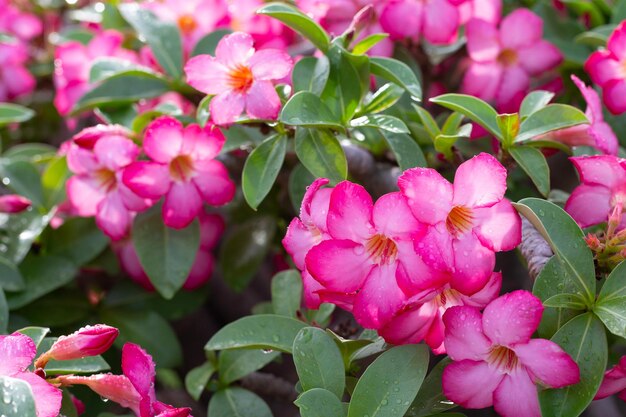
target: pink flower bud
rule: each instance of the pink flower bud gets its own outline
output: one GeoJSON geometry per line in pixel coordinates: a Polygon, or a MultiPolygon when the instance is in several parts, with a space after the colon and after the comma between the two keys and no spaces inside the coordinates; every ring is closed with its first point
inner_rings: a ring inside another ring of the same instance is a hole
{"type": "Polygon", "coordinates": [[[32,204],[30,200],[22,196],[15,194],[0,196],[0,212],[3,213],[11,213],[9,214],[19,213],[29,208],[32,204]]]}
{"type": "Polygon", "coordinates": [[[75,135],[72,139],[75,144],[82,148],[90,150],[94,148],[95,143],[104,136],[119,136],[128,137],[132,135],[132,131],[120,125],[97,125],[95,126],[86,128],[75,135]]]}
{"type": "Polygon", "coordinates": [[[49,359],[62,360],[69,360],[98,355],[108,350],[115,340],[119,333],[118,329],[105,325],[100,324],[92,326],[87,326],[82,328],[70,335],[62,336],[52,345],[50,349],[39,358],[35,364],[36,368],[43,368],[49,359]]]}

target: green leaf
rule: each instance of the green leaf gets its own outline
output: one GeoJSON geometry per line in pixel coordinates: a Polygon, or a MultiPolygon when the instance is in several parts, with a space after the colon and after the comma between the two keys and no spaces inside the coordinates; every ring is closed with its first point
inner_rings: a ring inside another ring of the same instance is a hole
{"type": "Polygon", "coordinates": [[[559,389],[550,389],[539,392],[539,400],[543,417],[572,417],[579,416],[593,399],[602,381],[607,361],[607,342],[605,332],[602,323],[594,314],[589,312],[576,317],[563,326],[554,336],[552,340],[563,348],[579,366],[581,381],[577,384],[572,385],[559,389]]]}
{"type": "Polygon", "coordinates": [[[327,334],[330,336],[338,348],[340,352],[343,362],[343,368],[347,370],[350,369],[351,365],[356,354],[362,350],[363,348],[372,344],[372,340],[364,339],[346,339],[338,335],[329,329],[326,329],[327,334]]]}
{"type": "Polygon", "coordinates": [[[317,129],[297,128],[295,138],[295,152],[302,164],[316,177],[320,177],[328,178],[334,184],[346,179],[348,171],[347,162],[344,151],[336,137],[331,131],[324,129],[317,129]]]}
{"type": "Polygon", "coordinates": [[[167,227],[163,222],[160,204],[145,212],[138,215],[133,223],[132,236],[134,246],[141,264],[153,285],[162,296],[168,299],[172,298],[185,282],[192,268],[200,243],[200,235],[199,224],[197,219],[185,228],[178,230],[167,227]]]}
{"type": "Polygon", "coordinates": [[[497,122],[503,137],[502,143],[504,148],[508,149],[517,135],[519,131],[520,123],[519,116],[516,112],[511,114],[498,114],[497,118],[497,122]]]}
{"type": "MultiPolygon", "coordinates": [[[[90,374],[110,370],[110,367],[106,361],[100,356],[91,356],[79,359],[59,361],[54,360],[50,360],[46,366],[45,370],[47,375],[76,374],[90,374]]],[[[52,345],[57,339],[55,338],[45,337],[38,347],[38,356],[49,350],[52,345]]]]}
{"type": "Polygon", "coordinates": [[[549,298],[543,302],[545,307],[559,308],[565,308],[577,310],[583,310],[587,307],[583,298],[578,294],[574,294],[560,293],[562,294],[557,294],[549,298]]]}
{"type": "Polygon", "coordinates": [[[11,262],[18,264],[27,255],[34,240],[38,238],[50,220],[51,216],[49,215],[44,216],[36,210],[28,210],[18,214],[0,216],[0,229],[5,237],[3,241],[7,246],[6,250],[0,258],[5,258],[11,262]]]}
{"type": "Polygon", "coordinates": [[[605,25],[599,26],[589,31],[584,32],[575,37],[575,42],[593,47],[606,47],[607,42],[610,35],[615,30],[616,26],[615,24],[609,24],[605,25]]]}
{"type": "Polygon", "coordinates": [[[40,143],[25,143],[23,144],[18,144],[7,149],[2,155],[3,158],[13,161],[18,160],[22,160],[35,163],[45,159],[53,158],[56,155],[57,149],[51,145],[40,143]]]}
{"type": "Polygon", "coordinates": [[[441,134],[441,130],[432,116],[429,112],[420,106],[416,105],[413,105],[413,109],[414,108],[421,122],[429,136],[434,141],[435,137],[441,134]]]}
{"type": "Polygon", "coordinates": [[[242,188],[244,197],[249,205],[256,210],[260,204],[270,191],[279,173],[284,161],[287,147],[287,138],[283,135],[275,135],[267,139],[251,152],[246,161],[243,169],[242,178],[242,188]]]}
{"type": "Polygon", "coordinates": [[[372,114],[381,112],[391,107],[401,98],[404,93],[404,89],[393,83],[387,83],[380,88],[366,101],[361,109],[357,113],[357,115],[372,114]]]}
{"type": "Polygon", "coordinates": [[[307,391],[300,395],[294,403],[299,409],[301,417],[344,417],[346,414],[344,407],[339,399],[330,391],[320,388],[314,388],[307,391]]]}
{"type": "Polygon", "coordinates": [[[610,332],[621,337],[626,338],[626,262],[621,262],[611,273],[607,278],[599,294],[594,308],[594,312],[602,321],[610,332]]]}
{"type": "Polygon", "coordinates": [[[327,104],[332,113],[336,115],[340,115],[341,120],[345,125],[350,121],[356,112],[362,98],[368,89],[368,85],[364,85],[362,81],[362,75],[369,75],[369,59],[364,56],[357,56],[351,54],[343,48],[337,45],[333,45],[329,51],[328,55],[330,62],[330,74],[321,97],[322,101],[327,104]]]}
{"type": "Polygon", "coordinates": [[[6,417],[32,417],[36,416],[34,396],[29,383],[20,379],[17,379],[6,376],[0,376],[0,397],[3,401],[0,401],[0,415],[6,417]]]}
{"type": "Polygon", "coordinates": [[[501,141],[503,137],[497,122],[497,113],[489,104],[482,100],[472,96],[460,94],[444,94],[429,100],[435,103],[454,111],[459,112],[480,125],[501,141]]]}
{"type": "Polygon", "coordinates": [[[282,352],[291,353],[294,339],[298,333],[306,324],[302,322],[288,317],[276,315],[257,315],[244,317],[221,328],[206,344],[205,350],[218,350],[242,348],[254,348],[278,350],[282,352]]]}
{"type": "Polygon", "coordinates": [[[508,149],[509,152],[513,158],[529,177],[543,196],[547,197],[550,191],[550,173],[548,164],[544,155],[541,151],[533,147],[525,146],[515,146],[508,149]]]}
{"type": "Polygon", "coordinates": [[[61,408],[58,414],[65,417],[78,417],[77,409],[72,400],[72,396],[67,389],[63,389],[63,394],[62,399],[61,408]]]}
{"type": "Polygon", "coordinates": [[[520,107],[519,116],[522,120],[526,118],[532,114],[548,105],[554,96],[554,93],[552,92],[540,90],[536,90],[528,94],[523,100],[520,107]]]}
{"type": "Polygon", "coordinates": [[[385,33],[377,33],[368,36],[357,42],[352,49],[352,53],[356,55],[360,55],[364,54],[368,51],[373,47],[383,40],[389,37],[389,35],[385,33]]]}
{"type": "Polygon", "coordinates": [[[372,57],[370,60],[370,67],[371,73],[394,83],[404,88],[409,94],[412,100],[420,102],[422,96],[422,90],[419,82],[415,74],[408,65],[398,60],[392,58],[372,57]]]}
{"type": "Polygon", "coordinates": [[[424,345],[405,345],[395,347],[384,353],[370,365],[360,379],[356,386],[349,406],[348,417],[402,417],[408,409],[411,403],[415,398],[419,390],[428,368],[429,355],[428,348],[424,345]]]}
{"type": "Polygon", "coordinates": [[[255,394],[242,388],[234,387],[230,387],[225,389],[219,390],[211,397],[208,409],[208,414],[212,417],[272,417],[272,413],[265,401],[255,394]]]}
{"type": "Polygon", "coordinates": [[[46,208],[51,208],[63,202],[67,198],[65,186],[66,182],[72,174],[67,167],[66,156],[55,156],[46,167],[41,177],[41,182],[43,189],[45,204],[46,208]]]}
{"type": "Polygon", "coordinates": [[[36,347],[38,347],[44,339],[46,335],[50,332],[50,328],[38,327],[27,327],[17,330],[17,332],[27,336],[32,339],[36,347]]]}
{"type": "Polygon", "coordinates": [[[259,350],[241,349],[237,350],[226,350],[219,353],[218,364],[219,379],[223,384],[228,385],[263,367],[278,357],[280,352],[259,350]]]}
{"type": "Polygon", "coordinates": [[[589,122],[584,113],[578,109],[569,105],[559,104],[553,104],[542,108],[529,115],[521,124],[519,133],[514,142],[518,143],[535,138],[548,132],[589,122]]]}
{"type": "Polygon", "coordinates": [[[0,286],[0,334],[6,334],[8,326],[9,318],[9,309],[4,292],[0,286]]]}
{"type": "Polygon", "coordinates": [[[15,264],[5,258],[0,256],[0,287],[8,291],[19,291],[24,289],[25,283],[22,277],[20,272],[15,264]]]}
{"type": "Polygon", "coordinates": [[[450,401],[444,396],[442,388],[442,379],[444,368],[452,362],[450,358],[447,357],[442,360],[433,368],[425,379],[416,397],[405,415],[407,417],[419,417],[428,416],[448,410],[457,406],[457,405],[450,401]]]}
{"type": "Polygon", "coordinates": [[[342,128],[341,122],[322,101],[319,97],[312,93],[307,91],[300,91],[292,96],[290,100],[285,104],[278,119],[283,123],[294,126],[342,128]]]}
{"type": "Polygon", "coordinates": [[[136,75],[134,76],[156,79],[160,79],[161,78],[158,73],[154,72],[151,68],[142,66],[128,60],[114,57],[100,57],[95,60],[91,66],[89,76],[89,83],[95,83],[104,80],[113,76],[128,75],[136,75]]]}
{"type": "Polygon", "coordinates": [[[322,94],[330,73],[330,64],[328,59],[325,55],[320,57],[305,57],[298,61],[294,66],[292,74],[294,93],[301,91],[308,91],[318,96],[322,94]]]}
{"type": "Polygon", "coordinates": [[[237,291],[245,289],[250,281],[257,273],[267,254],[276,230],[276,224],[274,219],[270,217],[256,217],[245,223],[230,227],[220,249],[219,259],[224,279],[230,287],[237,291]]]}
{"type": "Polygon", "coordinates": [[[315,388],[322,388],[327,390],[334,394],[338,399],[342,398],[345,386],[345,379],[344,362],[341,354],[337,346],[330,336],[322,329],[311,327],[305,327],[299,332],[295,338],[293,346],[293,358],[302,388],[306,391],[315,388]]]}
{"type": "Polygon", "coordinates": [[[198,401],[205,389],[216,369],[213,363],[207,360],[204,364],[194,368],[185,376],[185,386],[188,393],[194,400],[198,401]]]}
{"type": "Polygon", "coordinates": [[[323,52],[327,51],[330,43],[330,39],[327,33],[315,22],[310,18],[295,8],[283,3],[270,3],[257,10],[257,14],[266,15],[270,16],[282,22],[299,33],[310,41],[319,49],[323,52]]]}
{"type": "Polygon", "coordinates": [[[399,168],[403,171],[410,168],[417,167],[427,167],[427,161],[420,147],[411,136],[401,133],[381,132],[397,160],[399,168]]]}
{"type": "Polygon", "coordinates": [[[26,121],[30,119],[35,115],[34,111],[25,107],[19,105],[8,103],[0,103],[0,126],[2,126],[13,123],[18,123],[26,121]]]}
{"type": "Polygon", "coordinates": [[[24,161],[15,161],[11,162],[3,160],[0,166],[0,173],[4,184],[17,193],[29,199],[35,207],[43,207],[44,203],[44,197],[40,174],[36,167],[32,163],[24,161]]]}
{"type": "Polygon", "coordinates": [[[82,218],[75,217],[66,220],[59,228],[50,231],[45,235],[45,243],[49,254],[66,258],[70,260],[77,266],[81,266],[86,264],[95,258],[105,250],[109,243],[109,239],[97,227],[93,218],[82,218]]]}
{"type": "Polygon", "coordinates": [[[309,172],[302,164],[298,163],[294,168],[290,174],[288,187],[290,199],[295,212],[299,212],[302,201],[306,192],[307,187],[312,184],[316,177],[309,172]]]}
{"type": "Polygon", "coordinates": [[[200,102],[197,107],[196,114],[196,119],[199,125],[204,128],[206,125],[210,117],[210,103],[214,96],[205,96],[200,102]]]}
{"type": "Polygon", "coordinates": [[[393,116],[387,115],[366,115],[355,119],[350,122],[351,127],[357,128],[362,127],[371,127],[380,129],[392,133],[409,133],[409,130],[403,121],[393,116]]]}
{"type": "Polygon", "coordinates": [[[515,208],[528,219],[548,242],[559,261],[568,272],[567,279],[576,289],[573,293],[582,294],[588,306],[592,305],[595,298],[595,288],[596,284],[594,263],[592,254],[585,242],[583,232],[576,223],[562,208],[548,201],[535,198],[526,198],[514,204],[515,208]]]}
{"type": "Polygon", "coordinates": [[[296,317],[296,313],[300,309],[302,300],[303,286],[302,280],[300,272],[292,269],[278,273],[272,278],[271,287],[273,313],[289,317],[296,317]]]}
{"type": "Polygon", "coordinates": [[[233,32],[229,29],[220,29],[206,35],[199,40],[194,47],[192,51],[191,56],[192,57],[199,55],[206,54],[214,56],[217,45],[222,38],[229,34],[233,32]]]}
{"type": "Polygon", "coordinates": [[[178,29],[175,25],[161,21],[150,11],[135,4],[123,4],[118,7],[122,15],[141,37],[145,39],[160,66],[170,75],[176,78],[181,78],[183,74],[183,54],[181,37],[178,29]]]}

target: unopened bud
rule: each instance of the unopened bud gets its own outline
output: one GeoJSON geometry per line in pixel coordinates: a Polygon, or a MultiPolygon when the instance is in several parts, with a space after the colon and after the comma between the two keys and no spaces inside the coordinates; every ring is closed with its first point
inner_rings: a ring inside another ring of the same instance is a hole
{"type": "Polygon", "coordinates": [[[22,196],[15,194],[0,196],[0,212],[12,214],[19,213],[29,208],[32,204],[30,200],[22,196]]]}
{"type": "Polygon", "coordinates": [[[592,234],[588,234],[585,238],[585,240],[587,244],[590,249],[595,250],[599,249],[601,245],[601,243],[599,239],[596,235],[592,234]]]}
{"type": "Polygon", "coordinates": [[[92,150],[98,140],[105,136],[110,136],[112,135],[129,137],[132,133],[130,130],[120,125],[98,125],[86,128],[74,136],[72,139],[75,144],[82,148],[92,150]]]}
{"type": "Polygon", "coordinates": [[[89,356],[96,356],[108,350],[115,340],[119,333],[118,329],[105,325],[99,324],[92,326],[87,326],[82,328],[70,335],[60,337],[51,347],[48,351],[38,358],[35,364],[37,368],[44,368],[46,364],[50,359],[59,360],[69,360],[78,359],[89,356]]]}

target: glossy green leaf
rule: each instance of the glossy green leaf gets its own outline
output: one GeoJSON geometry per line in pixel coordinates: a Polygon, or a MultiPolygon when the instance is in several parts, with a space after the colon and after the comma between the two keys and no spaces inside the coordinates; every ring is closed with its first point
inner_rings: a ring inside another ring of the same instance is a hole
{"type": "Polygon", "coordinates": [[[576,317],[564,325],[554,336],[552,340],[563,348],[579,366],[581,381],[577,384],[572,385],[559,389],[550,389],[539,392],[539,400],[543,417],[577,417],[582,413],[593,399],[602,381],[607,361],[607,342],[605,332],[602,323],[594,314],[589,312],[576,317]]]}
{"type": "Polygon", "coordinates": [[[67,198],[65,186],[66,182],[72,174],[68,168],[65,156],[56,156],[48,164],[41,177],[41,182],[43,189],[45,205],[48,209],[63,202],[67,198]]]}
{"type": "Polygon", "coordinates": [[[599,294],[594,308],[594,312],[602,321],[610,332],[621,337],[626,338],[626,262],[621,262],[611,273],[607,278],[599,294]]]}
{"type": "Polygon", "coordinates": [[[197,219],[184,229],[177,230],[167,227],[163,222],[160,204],[145,212],[138,215],[133,223],[132,232],[132,240],[140,262],[151,282],[160,294],[167,299],[172,298],[185,282],[193,265],[200,242],[200,233],[197,219]]]}
{"type": "Polygon", "coordinates": [[[6,249],[0,257],[6,259],[15,264],[20,263],[28,253],[32,244],[40,235],[52,217],[48,215],[42,215],[38,210],[28,210],[18,214],[0,216],[0,228],[4,236],[3,242],[7,245],[6,249]]]}
{"type": "Polygon", "coordinates": [[[501,141],[502,137],[497,121],[497,113],[489,104],[482,100],[472,96],[460,94],[446,94],[430,99],[430,101],[437,104],[462,114],[483,127],[501,141]]]}
{"type": "Polygon", "coordinates": [[[256,210],[260,204],[270,191],[282,167],[286,152],[287,146],[287,138],[283,135],[275,135],[267,139],[251,152],[246,161],[243,169],[242,178],[242,188],[244,197],[250,206],[256,210]]]}
{"type": "Polygon", "coordinates": [[[33,326],[29,327],[25,327],[16,331],[31,338],[33,341],[36,347],[38,347],[44,339],[46,335],[50,332],[50,328],[40,327],[36,327],[33,326]]]}
{"type": "Polygon", "coordinates": [[[518,143],[535,138],[548,132],[573,126],[589,122],[584,113],[578,109],[569,105],[559,104],[553,104],[542,108],[529,115],[521,124],[519,133],[515,141],[518,143]]]}
{"type": "Polygon", "coordinates": [[[560,308],[564,308],[578,310],[584,310],[586,307],[585,300],[578,294],[573,294],[561,293],[548,298],[547,300],[543,301],[544,307],[560,308]]]}
{"type": "Polygon", "coordinates": [[[2,177],[3,184],[7,186],[15,192],[29,199],[35,207],[44,207],[44,197],[40,174],[36,167],[32,163],[24,161],[15,161],[11,162],[4,160],[0,165],[0,174],[2,177]]]}
{"type": "Polygon", "coordinates": [[[357,113],[357,115],[372,114],[381,112],[393,106],[401,98],[404,93],[404,89],[393,83],[387,83],[380,88],[366,101],[361,109],[357,113]]]}
{"type": "Polygon", "coordinates": [[[293,346],[293,358],[302,388],[306,391],[315,388],[322,388],[327,390],[334,394],[338,399],[342,398],[345,386],[345,379],[344,362],[338,347],[330,336],[322,329],[311,327],[305,327],[299,332],[295,338],[293,346]]]}
{"type": "Polygon", "coordinates": [[[347,161],[343,150],[337,138],[331,131],[324,129],[316,129],[300,128],[296,130],[295,143],[295,152],[301,162],[314,176],[322,178],[329,178],[333,183],[337,183],[347,178],[347,161]]]}
{"type": "Polygon", "coordinates": [[[0,286],[0,334],[6,334],[8,326],[9,318],[9,309],[3,289],[0,286]]]}
{"type": "Polygon", "coordinates": [[[407,417],[421,417],[428,416],[446,411],[457,406],[444,396],[442,386],[442,379],[444,368],[453,361],[447,357],[442,360],[433,368],[425,379],[416,397],[405,415],[407,417]]]}
{"type": "Polygon", "coordinates": [[[205,389],[212,376],[216,370],[214,364],[208,360],[204,364],[194,368],[188,372],[185,378],[185,386],[188,393],[194,400],[198,401],[205,389]]]}
{"type": "Polygon", "coordinates": [[[409,133],[409,130],[403,121],[393,116],[387,115],[366,115],[355,119],[350,122],[351,127],[371,127],[380,129],[392,133],[409,133]]]}
{"type": "Polygon", "coordinates": [[[422,97],[422,91],[421,86],[415,74],[408,65],[398,60],[392,58],[376,57],[372,57],[370,60],[370,65],[371,73],[394,83],[404,88],[409,94],[414,101],[420,101],[422,97]]]}
{"type": "Polygon", "coordinates": [[[173,24],[159,20],[150,10],[140,7],[137,3],[119,5],[119,10],[124,18],[146,42],[149,46],[160,66],[170,75],[176,78],[182,77],[183,73],[183,53],[181,37],[178,28],[173,24]]]}
{"type": "Polygon", "coordinates": [[[299,409],[301,417],[345,417],[346,413],[345,409],[340,400],[330,391],[320,388],[314,388],[302,393],[294,403],[299,409]]]}
{"type": "Polygon", "coordinates": [[[233,31],[229,29],[219,29],[208,34],[201,38],[195,45],[192,51],[191,56],[192,57],[199,55],[206,54],[214,56],[217,45],[222,38],[229,34],[233,31]]]}
{"type": "Polygon", "coordinates": [[[515,208],[530,221],[533,225],[549,243],[558,260],[568,272],[567,279],[577,289],[571,293],[582,294],[588,305],[592,305],[595,298],[595,289],[596,283],[594,263],[592,254],[585,242],[583,232],[576,223],[562,208],[548,201],[535,198],[526,198],[514,204],[515,208]]]}
{"type": "Polygon", "coordinates": [[[205,127],[210,117],[210,103],[214,96],[205,96],[200,102],[197,107],[196,112],[196,120],[201,127],[205,127]]]}
{"type": "Polygon", "coordinates": [[[81,266],[86,264],[95,258],[104,251],[110,242],[109,240],[96,225],[93,218],[82,218],[74,217],[66,220],[59,228],[47,231],[50,233],[45,234],[45,244],[49,254],[66,258],[70,260],[77,266],[81,266]]]}
{"type": "Polygon", "coordinates": [[[411,136],[401,133],[381,132],[393,153],[396,158],[399,168],[403,171],[410,168],[417,167],[427,167],[427,161],[420,147],[411,136]]]}
{"type": "Polygon", "coordinates": [[[413,109],[414,108],[426,131],[432,140],[442,132],[432,116],[429,112],[420,106],[416,105],[413,105],[413,109]]]}
{"type": "Polygon", "coordinates": [[[292,72],[292,76],[294,93],[301,91],[307,91],[319,96],[323,91],[330,73],[330,64],[328,59],[325,55],[318,57],[304,57],[295,64],[292,72]]]}
{"type": "Polygon", "coordinates": [[[291,269],[277,273],[272,279],[271,286],[272,302],[273,312],[276,314],[291,317],[296,317],[296,313],[300,309],[302,301],[303,285],[301,275],[299,271],[291,269]]]}
{"type": "Polygon", "coordinates": [[[515,146],[508,149],[512,157],[523,170],[528,175],[539,191],[543,196],[547,196],[550,191],[550,173],[548,164],[544,155],[541,151],[535,148],[526,146],[515,146]]]}
{"type": "Polygon", "coordinates": [[[330,74],[321,97],[322,101],[327,105],[333,114],[339,115],[343,124],[347,124],[354,116],[359,105],[369,86],[367,83],[369,72],[369,59],[364,56],[352,55],[342,47],[334,44],[331,48],[328,53],[330,64],[330,74]],[[364,77],[366,81],[364,84],[363,79],[364,77]]]}
{"type": "Polygon", "coordinates": [[[373,47],[383,40],[390,36],[386,33],[375,33],[377,34],[372,34],[362,39],[356,43],[352,49],[352,53],[356,55],[360,55],[364,54],[368,51],[373,47]]]}
{"type": "Polygon", "coordinates": [[[402,417],[408,409],[415,398],[419,390],[428,368],[429,354],[428,348],[424,345],[404,345],[395,347],[384,353],[369,366],[359,380],[356,386],[349,406],[348,417],[402,417]]]}
{"type": "Polygon", "coordinates": [[[19,105],[8,103],[0,103],[0,126],[2,126],[13,123],[18,123],[26,121],[30,119],[35,115],[34,111],[25,107],[19,105]]]}
{"type": "Polygon", "coordinates": [[[210,399],[208,410],[208,414],[212,417],[273,417],[271,411],[265,401],[252,392],[242,388],[234,387],[218,390],[210,399]]]}
{"type": "Polygon", "coordinates": [[[8,291],[19,291],[25,288],[25,283],[17,266],[7,259],[0,256],[0,287],[8,291]]]}
{"type": "Polygon", "coordinates": [[[554,93],[552,92],[540,90],[536,90],[529,93],[523,100],[520,107],[519,116],[522,120],[526,118],[532,114],[548,105],[554,96],[554,93]]]}
{"type": "Polygon", "coordinates": [[[113,76],[118,76],[122,74],[127,75],[134,75],[140,77],[158,79],[161,77],[150,68],[139,65],[131,61],[114,57],[100,57],[95,60],[91,66],[89,76],[89,83],[95,83],[104,80],[113,76]]]}
{"type": "Polygon", "coordinates": [[[330,41],[328,34],[315,22],[309,17],[297,9],[284,3],[270,3],[257,10],[257,14],[267,15],[279,20],[299,33],[313,43],[319,49],[323,52],[327,51],[330,41]]]}
{"type": "Polygon", "coordinates": [[[283,316],[275,315],[257,315],[244,317],[221,328],[206,344],[205,350],[219,350],[241,348],[251,348],[270,349],[290,353],[292,352],[293,342],[298,333],[306,324],[298,320],[283,316]]]}
{"type": "Polygon", "coordinates": [[[295,212],[299,212],[300,210],[301,203],[306,192],[307,187],[315,180],[315,176],[310,173],[302,164],[297,164],[290,174],[288,186],[290,199],[295,212]]]}
{"type": "Polygon", "coordinates": [[[342,128],[341,122],[338,116],[334,115],[328,107],[319,97],[312,93],[307,91],[300,91],[293,96],[284,106],[280,114],[279,119],[282,123],[295,126],[314,127],[321,127],[342,128]]]}
{"type": "Polygon", "coordinates": [[[237,349],[235,350],[225,350],[219,354],[218,366],[219,378],[222,383],[227,385],[244,377],[249,374],[262,368],[280,355],[280,352],[270,351],[266,351],[259,349],[237,349]]]}
{"type": "Polygon", "coordinates": [[[497,122],[503,137],[502,144],[505,149],[509,147],[518,133],[520,124],[519,116],[516,112],[511,114],[498,114],[497,118],[497,122]]]}
{"type": "MultiPolygon", "coordinates": [[[[47,375],[76,374],[91,374],[110,370],[110,367],[106,361],[100,356],[90,356],[81,359],[58,361],[54,360],[50,360],[46,366],[45,370],[47,375]]],[[[49,350],[52,345],[57,339],[55,338],[45,337],[38,347],[38,355],[39,355],[49,350]]]]}
{"type": "Polygon", "coordinates": [[[0,415],[4,417],[32,417],[36,416],[34,397],[30,384],[20,379],[13,378],[6,376],[0,376],[0,400],[0,415]]]}

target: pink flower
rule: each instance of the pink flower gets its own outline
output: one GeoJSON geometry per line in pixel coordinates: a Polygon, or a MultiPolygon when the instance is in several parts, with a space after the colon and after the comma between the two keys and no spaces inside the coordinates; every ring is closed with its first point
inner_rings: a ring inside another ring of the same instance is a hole
{"type": "Polygon", "coordinates": [[[555,131],[539,137],[537,139],[547,139],[561,142],[571,146],[582,146],[580,145],[592,146],[609,155],[617,155],[618,149],[618,140],[609,124],[604,121],[601,102],[599,97],[593,88],[586,86],[577,76],[571,75],[572,80],[580,90],[587,103],[586,115],[590,123],[576,126],[555,131]]]}
{"type": "Polygon", "coordinates": [[[152,161],[141,161],[133,163],[124,171],[123,182],[131,190],[142,197],[155,200],[165,196],[162,212],[164,221],[167,226],[178,229],[188,226],[201,211],[204,202],[214,206],[226,204],[234,197],[235,185],[230,179],[227,171],[222,163],[214,159],[219,153],[225,141],[225,137],[218,128],[208,125],[204,129],[195,123],[185,127],[173,117],[163,116],[153,121],[146,129],[143,145],[144,151],[152,161]]]}
{"type": "Polygon", "coordinates": [[[449,356],[454,362],[445,368],[442,381],[444,394],[450,400],[466,408],[476,409],[494,406],[496,412],[504,417],[519,416],[522,409],[524,417],[541,417],[538,400],[536,383],[553,388],[559,388],[579,382],[580,378],[578,366],[566,352],[553,342],[545,339],[531,339],[541,320],[543,306],[540,300],[527,291],[518,290],[501,296],[487,305],[482,316],[478,308],[467,306],[449,308],[443,318],[445,325],[445,345],[449,356]]]}
{"type": "Polygon", "coordinates": [[[598,84],[603,90],[603,100],[610,112],[614,114],[620,114],[626,111],[626,73],[624,70],[626,63],[626,22],[622,22],[613,32],[610,36],[607,43],[607,49],[597,51],[590,55],[585,64],[585,69],[590,76],[594,83],[598,84]]]}
{"type": "Polygon", "coordinates": [[[35,364],[35,368],[44,368],[46,364],[50,359],[57,360],[67,360],[80,359],[89,356],[94,356],[102,354],[109,349],[117,337],[120,332],[116,328],[101,324],[91,326],[86,326],[69,335],[59,337],[46,353],[41,355],[37,360],[35,364]]]}
{"type": "Polygon", "coordinates": [[[0,0],[0,32],[2,32],[14,35],[22,41],[29,41],[41,34],[43,27],[42,23],[36,15],[21,11],[7,0],[0,0]]]}
{"type": "Polygon", "coordinates": [[[253,38],[257,49],[276,48],[284,50],[293,43],[294,37],[294,32],[279,21],[268,16],[260,15],[256,13],[259,8],[265,5],[264,0],[228,0],[228,26],[234,30],[247,33],[253,38]]]}
{"type": "Polygon", "coordinates": [[[479,19],[473,19],[466,25],[467,46],[471,63],[463,79],[462,91],[485,100],[495,100],[497,108],[504,112],[516,112],[523,98],[529,90],[531,77],[539,75],[557,66],[563,60],[559,50],[552,44],[542,39],[543,23],[540,17],[526,9],[517,9],[502,20],[499,30],[496,24],[479,19]]]}
{"type": "MultiPolygon", "coordinates": [[[[581,227],[587,227],[607,221],[609,215],[618,205],[623,205],[626,201],[626,160],[612,156],[597,155],[585,157],[574,157],[570,158],[580,176],[581,184],[573,191],[565,205],[565,209],[581,227]]],[[[620,229],[625,227],[626,223],[622,222],[620,229]]]]}
{"type": "Polygon", "coordinates": [[[44,379],[38,375],[28,370],[36,355],[37,350],[33,340],[24,335],[17,333],[10,335],[0,335],[0,376],[10,377],[22,380],[29,384],[33,393],[37,417],[57,417],[61,407],[62,395],[61,391],[50,384],[44,379]]]}
{"type": "Polygon", "coordinates": [[[473,18],[480,19],[491,23],[497,25],[501,18],[502,12],[502,0],[467,0],[459,5],[460,20],[463,25],[473,18]]]}
{"type": "Polygon", "coordinates": [[[611,395],[618,393],[618,397],[626,402],[626,356],[622,356],[619,363],[605,373],[602,383],[594,399],[596,400],[605,398],[611,395]]]}
{"type": "Polygon", "coordinates": [[[14,100],[14,99],[30,93],[34,90],[36,84],[36,80],[26,67],[29,57],[26,45],[18,42],[13,43],[0,43],[0,67],[3,69],[0,72],[0,102],[6,102],[14,100]]]}
{"type": "Polygon", "coordinates": [[[451,184],[436,171],[428,168],[414,168],[406,171],[397,181],[402,193],[406,198],[412,213],[419,222],[430,225],[423,238],[415,242],[415,249],[429,266],[438,270],[448,271],[451,275],[450,284],[452,288],[466,295],[472,294],[483,288],[491,275],[495,264],[495,252],[511,250],[521,242],[521,222],[519,216],[508,200],[504,199],[507,171],[492,155],[482,153],[460,165],[455,174],[454,184],[451,184]]]}
{"type": "Polygon", "coordinates": [[[31,207],[32,203],[30,200],[20,195],[13,194],[11,195],[6,195],[0,196],[0,213],[11,213],[9,214],[19,213],[31,207]]]}
{"type": "Polygon", "coordinates": [[[292,60],[285,52],[275,49],[254,50],[252,37],[245,33],[237,32],[226,36],[218,44],[215,57],[208,55],[199,55],[189,60],[185,67],[187,81],[195,88],[209,95],[215,95],[210,104],[210,110],[213,121],[219,125],[233,123],[244,110],[251,119],[275,119],[278,115],[281,103],[271,80],[281,79],[290,73],[292,66],[292,60]]]}
{"type": "Polygon", "coordinates": [[[74,143],[70,147],[67,154],[68,167],[75,175],[67,181],[67,194],[70,202],[80,216],[88,217],[95,216],[98,227],[113,240],[119,240],[126,236],[128,232],[135,213],[144,210],[151,205],[152,201],[138,196],[122,183],[122,175],[128,165],[135,161],[141,150],[128,138],[115,133],[104,135],[94,143],[92,150],[83,148],[74,143]]]}

